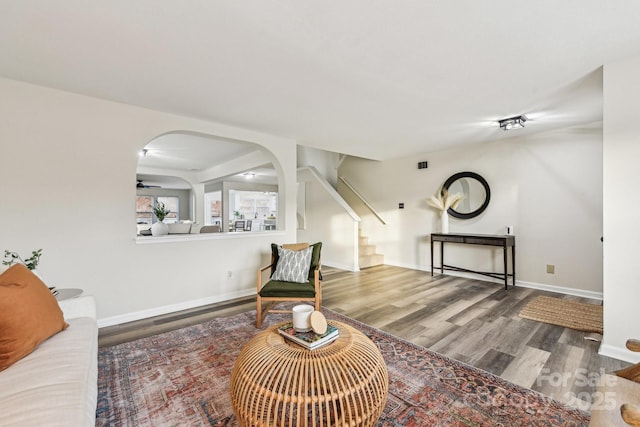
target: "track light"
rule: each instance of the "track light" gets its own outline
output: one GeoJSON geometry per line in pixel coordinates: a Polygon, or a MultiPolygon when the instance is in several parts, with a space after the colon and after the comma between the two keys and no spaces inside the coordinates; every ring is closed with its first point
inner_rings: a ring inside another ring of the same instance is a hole
{"type": "Polygon", "coordinates": [[[502,130],[506,131],[520,128],[524,128],[524,124],[527,120],[525,115],[520,115],[522,116],[517,116],[505,119],[499,120],[499,125],[502,130]]]}

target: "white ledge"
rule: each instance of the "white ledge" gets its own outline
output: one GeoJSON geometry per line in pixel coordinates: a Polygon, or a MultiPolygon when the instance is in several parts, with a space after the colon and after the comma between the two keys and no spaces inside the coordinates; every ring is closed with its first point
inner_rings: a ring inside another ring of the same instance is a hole
{"type": "Polygon", "coordinates": [[[276,230],[271,231],[257,231],[235,232],[203,233],[199,234],[195,233],[191,234],[174,234],[159,236],[136,236],[135,239],[136,244],[156,244],[193,241],[212,240],[220,240],[244,238],[251,238],[267,236],[272,236],[285,235],[284,231],[276,230]]]}

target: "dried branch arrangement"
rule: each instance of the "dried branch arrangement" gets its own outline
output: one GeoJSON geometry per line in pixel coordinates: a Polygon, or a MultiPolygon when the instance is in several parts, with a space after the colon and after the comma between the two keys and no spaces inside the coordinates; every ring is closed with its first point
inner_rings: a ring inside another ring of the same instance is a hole
{"type": "Polygon", "coordinates": [[[464,197],[465,196],[459,193],[449,194],[446,189],[442,189],[438,195],[433,195],[427,200],[430,205],[438,210],[442,212],[446,211],[450,208],[455,209],[464,197]]]}

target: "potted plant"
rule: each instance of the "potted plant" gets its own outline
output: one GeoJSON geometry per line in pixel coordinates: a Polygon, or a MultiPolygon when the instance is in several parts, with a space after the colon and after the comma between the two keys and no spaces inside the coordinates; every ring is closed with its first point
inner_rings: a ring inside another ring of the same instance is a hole
{"type": "Polygon", "coordinates": [[[152,225],[151,230],[153,236],[168,235],[168,225],[163,222],[165,218],[169,213],[170,211],[163,202],[156,202],[152,209],[155,216],[157,217],[158,221],[152,225]]]}
{"type": "MultiPolygon", "coordinates": [[[[24,265],[33,273],[44,282],[44,280],[37,269],[38,263],[39,265],[39,260],[42,254],[42,249],[32,251],[30,258],[24,259],[16,252],[5,250],[4,255],[4,259],[1,263],[6,266],[10,266],[18,262],[24,265]]],[[[51,286],[49,289],[53,289],[51,286]]]]}

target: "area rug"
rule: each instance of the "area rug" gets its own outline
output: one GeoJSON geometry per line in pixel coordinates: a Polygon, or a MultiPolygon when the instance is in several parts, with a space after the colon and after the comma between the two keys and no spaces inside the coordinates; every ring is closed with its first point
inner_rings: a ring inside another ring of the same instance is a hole
{"type": "MultiPolygon", "coordinates": [[[[233,414],[229,394],[229,386],[231,370],[242,346],[261,330],[254,328],[255,312],[248,312],[102,349],[98,356],[99,372],[96,426],[239,426],[233,414]]],[[[438,354],[329,310],[324,309],[326,317],[348,324],[360,330],[378,346],[386,362],[389,375],[389,393],[385,408],[376,426],[587,426],[590,418],[588,413],[562,404],[537,392],[510,383],[494,375],[438,354]]],[[[265,326],[286,320],[287,315],[269,315],[265,326]]]]}
{"type": "Polygon", "coordinates": [[[603,333],[603,309],[602,305],[584,303],[557,298],[542,296],[538,296],[528,303],[518,315],[523,318],[556,325],[587,332],[603,333]]]}

